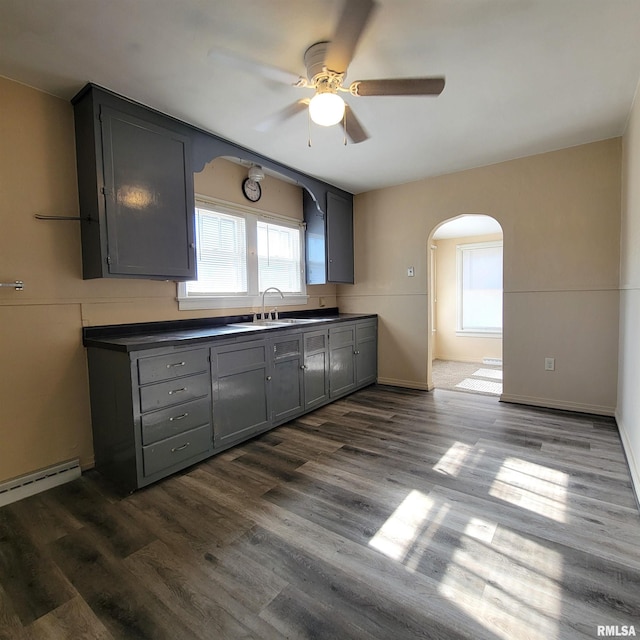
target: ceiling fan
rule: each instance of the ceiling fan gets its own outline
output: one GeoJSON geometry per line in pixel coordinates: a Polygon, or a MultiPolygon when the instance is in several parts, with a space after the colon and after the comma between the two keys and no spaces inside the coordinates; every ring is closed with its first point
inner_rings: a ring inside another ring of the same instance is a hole
{"type": "Polygon", "coordinates": [[[444,90],[445,77],[427,77],[363,80],[357,80],[344,87],[347,69],[353,57],[359,40],[376,7],[375,0],[343,0],[342,11],[332,39],[311,45],[304,54],[304,61],[307,72],[306,78],[283,70],[215,50],[210,51],[210,55],[233,66],[258,73],[264,77],[302,88],[314,89],[315,93],[311,98],[304,98],[288,106],[258,125],[257,129],[267,131],[307,108],[312,122],[325,126],[341,124],[346,134],[353,143],[360,143],[370,137],[340,93],[348,93],[355,97],[374,96],[411,96],[438,95],[444,90]]]}

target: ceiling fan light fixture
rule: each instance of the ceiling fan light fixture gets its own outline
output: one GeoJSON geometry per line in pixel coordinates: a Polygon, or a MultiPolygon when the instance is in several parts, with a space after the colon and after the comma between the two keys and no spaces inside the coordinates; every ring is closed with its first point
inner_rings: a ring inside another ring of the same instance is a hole
{"type": "Polygon", "coordinates": [[[309,113],[312,121],[321,126],[331,126],[337,124],[343,119],[345,110],[345,103],[343,99],[335,93],[329,92],[322,92],[315,95],[311,99],[309,105],[309,113]]]}

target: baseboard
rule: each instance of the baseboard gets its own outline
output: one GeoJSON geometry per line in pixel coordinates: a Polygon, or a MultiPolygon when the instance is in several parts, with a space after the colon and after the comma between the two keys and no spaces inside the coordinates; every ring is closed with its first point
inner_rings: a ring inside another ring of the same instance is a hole
{"type": "Polygon", "coordinates": [[[0,483],[0,507],[4,506],[79,478],[81,474],[79,460],[75,459],[40,470],[0,483]]]}
{"type": "Polygon", "coordinates": [[[428,385],[425,383],[421,383],[413,381],[403,380],[391,378],[378,377],[377,382],[382,385],[394,386],[399,387],[420,390],[429,391],[428,385]]]}
{"type": "Polygon", "coordinates": [[[606,416],[611,417],[615,417],[615,407],[612,407],[554,400],[553,399],[505,394],[500,395],[500,401],[505,402],[535,406],[554,409],[606,416]]]}
{"type": "Polygon", "coordinates": [[[449,362],[455,362],[463,364],[475,364],[479,366],[483,364],[484,358],[467,358],[463,359],[456,357],[451,357],[443,355],[439,355],[432,360],[437,360],[449,362]]]}
{"type": "Polygon", "coordinates": [[[629,469],[637,505],[640,511],[640,467],[635,458],[632,447],[627,435],[627,430],[617,411],[615,416],[623,448],[629,469]]]}

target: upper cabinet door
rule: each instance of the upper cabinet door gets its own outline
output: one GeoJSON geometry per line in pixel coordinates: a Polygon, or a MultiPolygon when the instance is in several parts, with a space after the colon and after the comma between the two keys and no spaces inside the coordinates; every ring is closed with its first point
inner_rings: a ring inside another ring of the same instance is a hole
{"type": "Polygon", "coordinates": [[[193,242],[193,219],[188,212],[192,206],[193,176],[189,171],[189,138],[125,113],[102,106],[101,115],[105,188],[104,188],[108,254],[108,269],[111,274],[181,279],[194,277],[193,242]]]}
{"type": "Polygon", "coordinates": [[[303,194],[304,216],[306,226],[306,272],[307,284],[346,283],[354,283],[353,213],[352,198],[331,191],[327,192],[326,215],[320,210],[311,196],[305,190],[303,194]]]}
{"type": "Polygon", "coordinates": [[[196,276],[194,233],[195,215],[190,131],[181,123],[92,85],[87,85],[73,100],[74,107],[80,212],[82,217],[83,278],[119,277],[173,280],[193,280],[196,276]]]}
{"type": "Polygon", "coordinates": [[[354,283],[354,256],[353,233],[353,210],[352,201],[342,196],[332,192],[327,192],[327,281],[333,283],[354,283]]]}

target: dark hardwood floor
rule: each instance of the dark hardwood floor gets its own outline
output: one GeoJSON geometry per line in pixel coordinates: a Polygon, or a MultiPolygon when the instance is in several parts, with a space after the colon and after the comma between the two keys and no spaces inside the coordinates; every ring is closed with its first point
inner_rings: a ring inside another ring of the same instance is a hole
{"type": "Polygon", "coordinates": [[[430,393],[373,386],[274,430],[151,487],[120,499],[91,471],[74,482],[0,509],[0,639],[146,638],[161,639],[402,638],[544,640],[598,637],[598,626],[631,624],[640,636],[640,519],[615,423],[611,419],[503,404],[494,398],[440,390],[430,393]]]}

